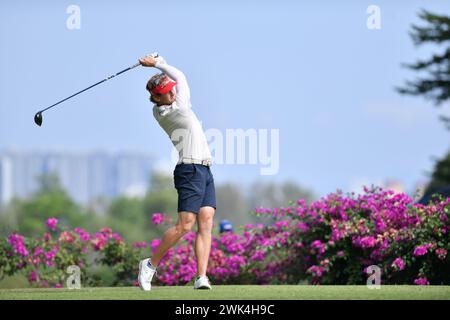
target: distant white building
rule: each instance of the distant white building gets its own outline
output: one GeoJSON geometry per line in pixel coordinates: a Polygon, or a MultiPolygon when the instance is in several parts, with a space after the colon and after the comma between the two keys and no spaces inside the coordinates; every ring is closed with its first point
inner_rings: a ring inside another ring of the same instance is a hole
{"type": "Polygon", "coordinates": [[[13,184],[12,179],[13,174],[12,171],[12,164],[10,159],[6,158],[0,158],[0,203],[5,203],[9,202],[12,198],[13,194],[13,187],[12,189],[13,184]]]}
{"type": "Polygon", "coordinates": [[[134,153],[125,153],[111,154],[104,152],[93,152],[84,154],[64,152],[27,152],[5,151],[0,153],[0,202],[4,204],[8,202],[15,196],[25,198],[37,190],[38,186],[36,177],[55,172],[59,177],[61,184],[74,200],[81,203],[86,203],[90,200],[101,196],[109,198],[121,195],[143,196],[149,186],[150,182],[153,164],[153,158],[149,155],[134,153]]]}

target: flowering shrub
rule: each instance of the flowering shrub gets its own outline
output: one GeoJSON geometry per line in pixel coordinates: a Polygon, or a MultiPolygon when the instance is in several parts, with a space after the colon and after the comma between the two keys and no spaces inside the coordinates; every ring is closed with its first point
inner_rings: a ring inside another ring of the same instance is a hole
{"type": "Polygon", "coordinates": [[[311,283],[336,284],[365,284],[367,277],[366,268],[371,265],[379,266],[382,272],[381,283],[396,284],[450,284],[450,262],[446,254],[450,248],[450,227],[449,220],[450,198],[442,199],[437,203],[426,206],[414,203],[413,199],[404,194],[398,194],[375,187],[371,189],[364,188],[365,194],[355,196],[353,192],[345,197],[339,190],[307,206],[303,200],[297,200],[297,205],[286,208],[256,208],[257,215],[271,216],[279,220],[289,222],[293,246],[284,246],[282,250],[293,260],[286,274],[288,281],[294,283],[303,279],[305,274],[311,283]]]}
{"type": "MultiPolygon", "coordinates": [[[[315,284],[365,284],[367,277],[365,271],[370,264],[380,266],[382,273],[382,284],[450,284],[450,262],[447,254],[450,247],[450,225],[449,221],[450,197],[426,206],[414,203],[413,199],[404,194],[398,194],[375,187],[371,189],[364,188],[365,193],[357,196],[353,193],[344,196],[340,190],[308,205],[301,199],[287,207],[254,209],[256,215],[271,220],[264,224],[244,225],[237,233],[227,232],[213,237],[208,270],[208,274],[214,284],[286,283],[293,284],[305,281],[315,284]]],[[[15,232],[0,242],[0,277],[14,274],[19,271],[25,272],[31,285],[45,287],[65,287],[66,270],[69,265],[79,265],[81,272],[83,285],[101,285],[101,281],[91,270],[99,265],[106,265],[114,270],[115,278],[114,286],[136,284],[139,260],[155,251],[160,241],[127,243],[109,228],[103,228],[92,234],[80,228],[58,231],[58,220],[51,217],[46,223],[48,230],[41,238],[29,239],[15,232]]],[[[175,285],[188,283],[196,275],[196,261],[194,251],[196,233],[190,231],[176,247],[170,249],[160,262],[155,283],[161,285],[175,285]]],[[[171,219],[160,212],[152,215],[153,225],[171,224],[171,219]]]]}
{"type": "Polygon", "coordinates": [[[76,265],[80,268],[82,280],[85,285],[100,285],[100,278],[91,272],[90,267],[99,264],[104,264],[112,267],[117,275],[116,284],[126,284],[131,282],[131,276],[136,270],[136,264],[139,259],[138,253],[134,247],[128,247],[117,233],[113,233],[111,229],[105,227],[93,235],[80,228],[61,231],[58,235],[55,231],[58,221],[54,217],[47,220],[47,226],[50,232],[45,233],[42,237],[35,239],[27,239],[16,233],[11,234],[6,241],[0,241],[0,276],[11,275],[19,271],[24,271],[32,285],[43,287],[63,287],[68,276],[66,272],[68,266],[76,265]]]}

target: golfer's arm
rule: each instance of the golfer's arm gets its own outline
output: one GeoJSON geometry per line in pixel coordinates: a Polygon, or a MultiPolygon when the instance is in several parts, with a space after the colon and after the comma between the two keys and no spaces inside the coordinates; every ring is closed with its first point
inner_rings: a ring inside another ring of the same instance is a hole
{"type": "Polygon", "coordinates": [[[177,90],[177,100],[179,99],[184,102],[188,103],[190,99],[190,91],[187,80],[183,72],[172,66],[166,63],[162,63],[158,61],[155,65],[155,67],[167,74],[169,77],[177,82],[176,88],[177,90]]]}

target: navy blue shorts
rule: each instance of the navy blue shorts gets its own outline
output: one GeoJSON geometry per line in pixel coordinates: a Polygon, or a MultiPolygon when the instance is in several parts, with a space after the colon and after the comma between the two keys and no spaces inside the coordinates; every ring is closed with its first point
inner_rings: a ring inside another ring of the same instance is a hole
{"type": "Polygon", "coordinates": [[[216,204],[214,180],[210,167],[199,164],[186,164],[177,164],[173,172],[174,178],[174,184],[178,194],[178,212],[183,211],[189,211],[198,214],[201,207],[206,206],[210,206],[216,208],[216,204]]]}

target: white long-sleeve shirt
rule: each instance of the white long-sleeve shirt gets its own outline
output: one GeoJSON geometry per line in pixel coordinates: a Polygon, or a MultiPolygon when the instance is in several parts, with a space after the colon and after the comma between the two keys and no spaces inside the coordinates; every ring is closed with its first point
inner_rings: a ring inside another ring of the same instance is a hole
{"type": "Polygon", "coordinates": [[[190,98],[190,91],[186,77],[181,71],[174,67],[169,65],[163,61],[158,61],[155,66],[167,75],[177,83],[175,87],[176,93],[176,100],[170,105],[165,105],[159,106],[155,104],[153,108],[153,115],[160,125],[168,135],[178,152],[179,155],[178,164],[184,159],[207,160],[212,160],[211,154],[209,148],[206,137],[199,121],[192,109],[190,98]]]}

